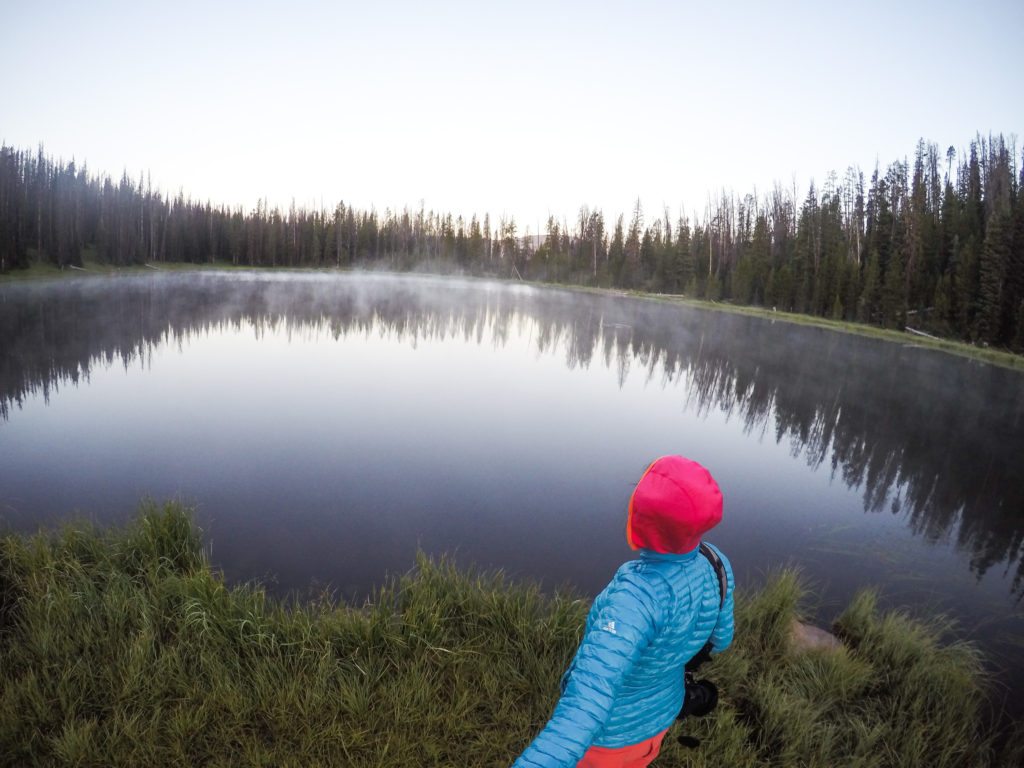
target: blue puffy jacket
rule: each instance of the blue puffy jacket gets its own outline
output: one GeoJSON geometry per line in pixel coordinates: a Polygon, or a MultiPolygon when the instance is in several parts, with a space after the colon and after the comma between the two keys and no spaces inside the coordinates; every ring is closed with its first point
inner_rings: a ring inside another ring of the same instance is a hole
{"type": "Polygon", "coordinates": [[[515,768],[575,766],[590,746],[623,747],[649,739],[672,725],[681,708],[684,696],[684,665],[710,640],[714,654],[725,649],[733,640],[733,574],[728,560],[715,548],[722,560],[727,576],[727,595],[722,605],[718,578],[711,563],[695,549],[684,554],[667,554],[641,549],[639,558],[623,564],[607,587],[596,597],[587,620],[583,640],[563,681],[564,691],[547,725],[515,762],[515,768]]]}

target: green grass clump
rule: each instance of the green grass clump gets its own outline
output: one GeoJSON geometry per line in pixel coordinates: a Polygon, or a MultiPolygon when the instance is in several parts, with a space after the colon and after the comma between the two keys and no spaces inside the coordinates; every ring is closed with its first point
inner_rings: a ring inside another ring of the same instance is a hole
{"type": "Polygon", "coordinates": [[[706,740],[700,757],[672,753],[678,764],[765,766],[976,766],[1011,763],[996,755],[986,707],[987,681],[980,656],[969,644],[940,642],[949,628],[941,619],[927,625],[897,612],[879,614],[873,592],[861,592],[833,627],[845,644],[837,650],[799,652],[790,645],[791,620],[798,617],[804,591],[796,575],[789,570],[771,578],[762,591],[738,600],[736,644],[703,672],[718,683],[725,700],[716,718],[696,723],[687,729],[706,740]]]}
{"type": "MultiPolygon", "coordinates": [[[[122,530],[69,527],[56,534],[0,538],[0,764],[13,765],[507,766],[542,726],[556,701],[559,677],[576,649],[588,604],[568,594],[544,595],[534,586],[507,583],[500,574],[473,574],[421,556],[414,571],[385,585],[363,607],[337,605],[327,597],[287,607],[253,585],[228,588],[208,566],[201,538],[187,510],[174,503],[145,507],[137,520],[122,530]]],[[[789,645],[789,628],[801,602],[801,585],[789,571],[769,581],[764,590],[737,600],[737,643],[704,671],[718,682],[724,700],[714,716],[684,726],[705,741],[698,750],[686,751],[669,738],[657,765],[800,766],[952,766],[989,764],[993,759],[981,712],[983,686],[979,658],[968,646],[939,644],[939,630],[895,614],[879,615],[870,594],[859,597],[837,623],[848,646],[837,652],[796,653],[789,645]]]]}

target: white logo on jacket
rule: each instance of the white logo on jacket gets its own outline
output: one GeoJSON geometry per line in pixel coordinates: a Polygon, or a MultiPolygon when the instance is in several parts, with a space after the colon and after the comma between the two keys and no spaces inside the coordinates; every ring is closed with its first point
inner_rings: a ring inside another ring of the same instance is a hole
{"type": "Polygon", "coordinates": [[[604,625],[600,627],[601,630],[609,632],[612,634],[617,634],[615,622],[614,620],[610,620],[604,625]]]}

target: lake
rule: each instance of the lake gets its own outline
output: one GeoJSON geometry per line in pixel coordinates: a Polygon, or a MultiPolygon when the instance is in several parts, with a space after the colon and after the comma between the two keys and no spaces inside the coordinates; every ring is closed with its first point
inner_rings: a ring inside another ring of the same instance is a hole
{"type": "Polygon", "coordinates": [[[658,456],[677,452],[702,462],[716,476],[725,497],[724,523],[708,537],[730,556],[741,585],[755,587],[772,568],[799,565],[818,597],[809,614],[825,624],[862,587],[877,586],[886,606],[906,606],[917,616],[943,611],[957,619],[960,635],[980,643],[1014,690],[1024,690],[1024,565],[1024,374],[927,349],[662,301],[481,281],[381,274],[241,273],[232,272],[76,279],[0,285],[0,526],[26,532],[77,515],[103,522],[127,520],[145,496],[194,502],[216,564],[231,582],[259,579],[278,595],[329,588],[358,600],[387,577],[410,569],[417,549],[557,587],[566,583],[592,596],[631,553],[624,541],[625,502],[645,466],[658,456]]]}

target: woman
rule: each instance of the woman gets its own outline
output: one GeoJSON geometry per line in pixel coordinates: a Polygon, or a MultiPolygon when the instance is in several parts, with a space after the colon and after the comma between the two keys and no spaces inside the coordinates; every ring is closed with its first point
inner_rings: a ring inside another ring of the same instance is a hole
{"type": "Polygon", "coordinates": [[[582,642],[562,682],[562,695],[548,723],[515,763],[513,768],[647,766],[657,755],[666,732],[681,710],[684,698],[684,665],[708,643],[712,655],[727,648],[733,636],[733,575],[727,559],[712,547],[724,566],[726,588],[723,600],[719,579],[711,560],[700,552],[701,536],[722,519],[722,495],[715,480],[702,465],[677,455],[657,459],[645,470],[629,501],[626,530],[627,542],[640,556],[621,566],[608,586],[597,596],[589,614],[582,642]]]}

